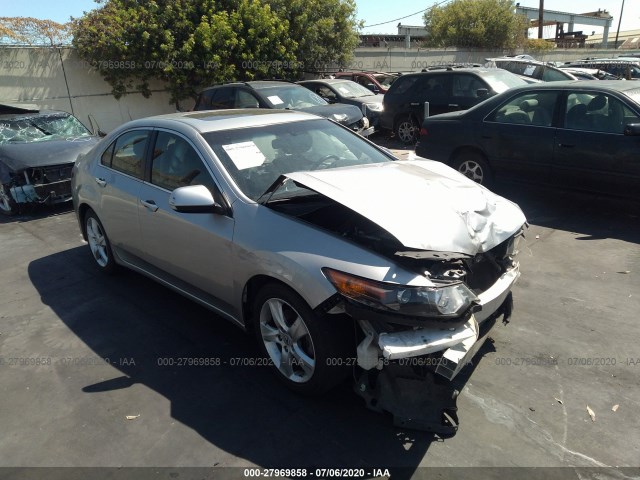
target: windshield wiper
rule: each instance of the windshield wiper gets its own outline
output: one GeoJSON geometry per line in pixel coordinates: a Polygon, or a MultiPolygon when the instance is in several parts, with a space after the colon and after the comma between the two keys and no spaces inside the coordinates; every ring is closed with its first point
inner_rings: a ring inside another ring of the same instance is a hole
{"type": "Polygon", "coordinates": [[[52,133],[42,128],[35,123],[33,122],[29,122],[30,126],[31,125],[43,133],[48,136],[52,135],[52,133]]]}

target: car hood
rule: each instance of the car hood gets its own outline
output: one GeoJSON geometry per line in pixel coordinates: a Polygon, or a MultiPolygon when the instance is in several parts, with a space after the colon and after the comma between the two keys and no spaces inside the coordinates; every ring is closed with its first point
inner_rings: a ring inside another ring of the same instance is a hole
{"type": "Polygon", "coordinates": [[[450,120],[457,119],[463,115],[468,111],[464,110],[461,110],[463,111],[456,111],[444,113],[439,114],[430,116],[425,119],[426,120],[433,118],[437,119],[446,120],[450,120]]]}
{"type": "Polygon", "coordinates": [[[0,146],[0,163],[4,164],[11,171],[16,172],[31,167],[38,167],[68,163],[73,163],[79,154],[87,152],[98,142],[99,138],[90,136],[91,137],[78,137],[66,139],[27,143],[11,144],[7,144],[0,146]]]}
{"type": "Polygon", "coordinates": [[[354,101],[360,104],[375,104],[377,103],[382,104],[384,99],[383,93],[378,95],[370,95],[358,97],[347,97],[346,100],[354,101]]]}
{"type": "Polygon", "coordinates": [[[527,220],[517,204],[497,195],[441,163],[428,160],[411,160],[314,171],[295,172],[285,175],[290,179],[339,203],[367,218],[388,232],[407,248],[430,251],[451,252],[473,255],[487,251],[506,240],[520,229],[527,220]]]}
{"type": "Polygon", "coordinates": [[[337,121],[339,120],[333,116],[336,115],[347,115],[344,119],[338,122],[345,125],[350,125],[360,120],[363,116],[361,110],[357,107],[353,105],[343,104],[331,104],[329,105],[323,105],[297,109],[297,110],[318,115],[337,121]]]}

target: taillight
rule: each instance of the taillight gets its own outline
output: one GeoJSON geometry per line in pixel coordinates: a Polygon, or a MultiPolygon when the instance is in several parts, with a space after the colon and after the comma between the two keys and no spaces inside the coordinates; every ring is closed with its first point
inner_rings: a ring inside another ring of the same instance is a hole
{"type": "Polygon", "coordinates": [[[420,136],[427,136],[428,134],[428,132],[426,128],[424,127],[422,127],[420,131],[420,136]]]}

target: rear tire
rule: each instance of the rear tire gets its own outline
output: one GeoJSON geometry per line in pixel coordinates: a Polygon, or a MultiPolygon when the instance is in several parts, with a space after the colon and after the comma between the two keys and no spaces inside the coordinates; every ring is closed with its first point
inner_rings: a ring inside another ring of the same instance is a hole
{"type": "Polygon", "coordinates": [[[353,358],[356,351],[353,342],[353,325],[350,319],[330,315],[319,317],[299,295],[283,285],[272,283],[264,286],[257,294],[254,302],[253,315],[254,332],[260,349],[271,366],[278,379],[290,389],[298,393],[309,395],[321,394],[341,383],[353,368],[353,361],[346,358],[350,352],[353,358]]]}
{"type": "Polygon", "coordinates": [[[407,115],[399,119],[396,125],[395,132],[396,137],[404,144],[409,145],[415,144],[418,139],[420,127],[412,115],[407,115]]]}
{"type": "Polygon", "coordinates": [[[8,185],[4,184],[0,184],[0,213],[1,213],[7,216],[12,216],[16,214],[18,210],[18,206],[11,194],[8,185]]]}
{"type": "Polygon", "coordinates": [[[464,151],[457,154],[453,160],[450,166],[472,180],[488,188],[493,187],[493,174],[488,164],[485,159],[480,153],[471,151],[464,151]]]}
{"type": "Polygon", "coordinates": [[[108,274],[114,273],[117,267],[114,258],[109,240],[102,224],[93,210],[88,210],[84,218],[84,227],[87,239],[91,252],[96,264],[100,270],[108,274]]]}

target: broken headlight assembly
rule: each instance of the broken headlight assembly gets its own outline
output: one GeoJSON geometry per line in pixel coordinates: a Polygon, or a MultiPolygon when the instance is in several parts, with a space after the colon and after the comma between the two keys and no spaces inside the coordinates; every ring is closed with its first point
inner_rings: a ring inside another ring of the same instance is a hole
{"type": "Polygon", "coordinates": [[[477,296],[463,283],[459,281],[447,282],[439,282],[433,286],[409,286],[371,280],[327,268],[322,268],[323,273],[341,295],[360,304],[376,309],[392,313],[417,317],[436,317],[453,318],[458,317],[478,302],[477,296]]]}

